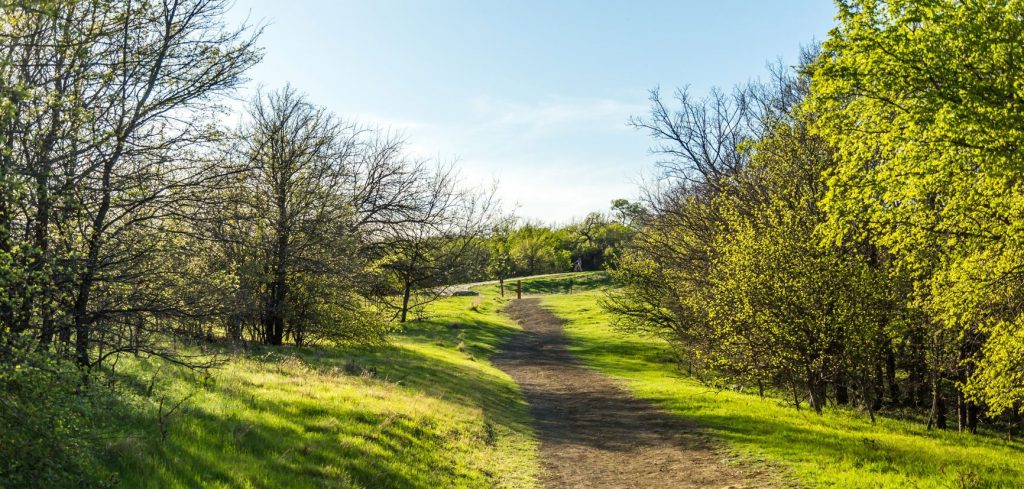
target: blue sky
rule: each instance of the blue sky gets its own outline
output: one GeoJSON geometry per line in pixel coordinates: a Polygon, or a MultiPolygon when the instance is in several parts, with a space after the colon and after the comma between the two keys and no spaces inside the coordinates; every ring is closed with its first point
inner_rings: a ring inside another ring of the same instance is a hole
{"type": "Polygon", "coordinates": [[[667,91],[687,84],[694,94],[704,94],[713,86],[729,87],[764,75],[765,64],[778,58],[793,63],[801,45],[822,40],[833,23],[834,5],[827,0],[747,1],[611,1],[369,0],[236,0],[230,19],[268,24],[260,43],[266,50],[265,60],[251,72],[251,87],[276,88],[290,82],[315,102],[345,118],[402,131],[409,137],[411,152],[458,162],[466,184],[487,185],[498,179],[503,200],[523,217],[564,222],[593,210],[607,210],[611,198],[633,196],[641,174],[652,170],[656,158],[649,153],[650,139],[625,125],[627,117],[647,113],[647,90],[658,86],[667,91]]]}

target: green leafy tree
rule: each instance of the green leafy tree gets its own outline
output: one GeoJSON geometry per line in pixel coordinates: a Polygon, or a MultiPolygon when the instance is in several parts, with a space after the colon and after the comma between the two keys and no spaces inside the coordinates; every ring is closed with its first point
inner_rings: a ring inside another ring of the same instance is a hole
{"type": "Polygon", "coordinates": [[[516,265],[517,273],[524,275],[532,275],[564,271],[569,268],[569,260],[566,253],[560,253],[556,248],[558,240],[556,234],[551,228],[539,223],[528,222],[521,225],[515,232],[513,239],[512,255],[516,265]]]}
{"type": "MultiPolygon", "coordinates": [[[[1021,21],[1024,5],[1019,2],[893,1],[839,1],[838,25],[824,44],[822,55],[813,67],[812,108],[818,115],[817,132],[836,148],[839,165],[829,173],[829,191],[823,203],[830,216],[829,240],[840,243],[864,239],[890,250],[914,280],[917,302],[933,324],[930,335],[950,339],[948,346],[959,359],[951,374],[972,400],[986,403],[992,415],[1022,404],[1020,375],[1005,375],[1017,371],[1024,360],[1020,345],[1023,298],[1019,286],[1024,268],[1022,213],[1024,206],[1020,162],[1024,160],[1024,100],[1020,96],[1024,34],[1021,21]]],[[[958,394],[961,428],[975,429],[977,415],[973,404],[958,394]]]]}

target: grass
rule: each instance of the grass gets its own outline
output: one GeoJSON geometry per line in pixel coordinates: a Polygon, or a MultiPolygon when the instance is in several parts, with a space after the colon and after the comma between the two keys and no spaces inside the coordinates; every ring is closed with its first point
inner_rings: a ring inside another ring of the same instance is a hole
{"type": "Polygon", "coordinates": [[[524,400],[513,381],[486,361],[503,339],[519,328],[496,313],[497,302],[458,296],[434,304],[426,311],[431,319],[412,323],[387,346],[356,348],[259,348],[230,356],[228,363],[205,378],[155,362],[137,362],[124,370],[138,391],[135,415],[120,420],[125,434],[110,441],[107,462],[122,487],[182,488],[187,487],[532,487],[537,469],[536,448],[524,400]],[[184,406],[167,418],[165,440],[157,420],[160,399],[165,399],[164,410],[185,398],[184,406]],[[155,375],[155,395],[144,397],[155,375]]]}
{"type": "Polygon", "coordinates": [[[600,308],[601,286],[578,294],[547,296],[542,304],[567,321],[566,331],[571,341],[573,353],[585,364],[624,381],[636,396],[647,399],[664,409],[694,422],[725,443],[731,451],[749,462],[771,467],[796,484],[812,487],[930,488],[935,487],[1024,487],[1024,444],[991,436],[958,434],[954,432],[927,431],[920,423],[882,418],[873,426],[865,415],[850,410],[830,409],[821,417],[806,409],[798,411],[782,401],[733,391],[716,391],[697,382],[678,370],[666,343],[658,339],[617,332],[609,326],[610,315],[600,308]]]}
{"type": "MultiPolygon", "coordinates": [[[[613,285],[612,279],[608,274],[601,272],[574,272],[556,274],[546,275],[535,278],[511,279],[505,281],[505,298],[514,298],[516,293],[516,282],[521,280],[523,295],[532,295],[569,294],[588,291],[604,290],[613,285]]],[[[485,298],[498,298],[501,291],[498,283],[489,283],[473,288],[485,298]]]]}
{"type": "MultiPolygon", "coordinates": [[[[137,406],[116,412],[124,434],[110,439],[107,462],[122,487],[182,488],[187,487],[533,487],[538,470],[537,445],[522,395],[513,382],[487,361],[518,327],[497,312],[514,294],[514,287],[501,299],[497,283],[475,287],[481,296],[447,298],[428,307],[426,320],[412,322],[386,346],[355,348],[258,348],[228,356],[229,362],[206,378],[157,363],[139,362],[122,369],[136,391],[137,406]],[[165,423],[166,439],[156,419],[161,398],[167,406],[188,399],[165,423]],[[154,394],[146,396],[152,381],[154,394]]],[[[666,344],[659,339],[620,333],[609,327],[610,316],[598,305],[604,290],[615,286],[604,273],[581,273],[522,280],[525,295],[541,295],[544,305],[566,320],[572,351],[583,363],[624,381],[634,394],[703,427],[741,459],[770,468],[794,484],[815,487],[1024,487],[1024,445],[990,436],[974,436],[925,430],[921,424],[882,418],[873,426],[862,413],[830,408],[822,417],[779,401],[738,392],[713,390],[680,373],[666,344]]]]}

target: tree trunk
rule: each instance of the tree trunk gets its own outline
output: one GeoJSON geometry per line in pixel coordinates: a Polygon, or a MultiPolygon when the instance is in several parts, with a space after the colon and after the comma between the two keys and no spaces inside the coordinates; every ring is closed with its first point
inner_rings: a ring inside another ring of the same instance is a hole
{"type": "Polygon", "coordinates": [[[882,363],[879,361],[875,361],[875,373],[872,388],[874,394],[871,407],[872,411],[877,411],[881,409],[883,402],[884,392],[884,376],[882,363]]]}
{"type": "Polygon", "coordinates": [[[811,406],[817,414],[821,414],[825,405],[825,382],[816,374],[811,374],[808,378],[807,386],[809,395],[809,400],[811,406]]]}
{"type": "Polygon", "coordinates": [[[411,296],[411,289],[412,285],[410,281],[406,280],[404,284],[403,291],[403,300],[401,310],[401,315],[400,322],[405,323],[407,319],[407,315],[411,296]]]}
{"type": "Polygon", "coordinates": [[[243,320],[241,314],[236,311],[230,314],[227,321],[226,335],[228,340],[234,342],[242,340],[243,320]]]}
{"type": "Polygon", "coordinates": [[[925,366],[927,365],[923,349],[923,342],[920,338],[919,334],[915,332],[910,337],[911,344],[909,349],[910,353],[909,358],[908,392],[904,399],[907,406],[918,408],[923,407],[931,398],[931,384],[928,380],[928,374],[925,366]]]}
{"type": "MultiPolygon", "coordinates": [[[[52,153],[57,140],[57,134],[61,127],[63,118],[57,103],[51,109],[51,126],[44,139],[41,150],[40,162],[35,171],[35,183],[37,199],[37,213],[34,234],[35,245],[38,251],[38,256],[33,268],[49,268],[50,259],[49,254],[49,228],[52,205],[49,189],[49,183],[53,165],[52,153]]],[[[39,315],[41,316],[40,345],[44,349],[48,347],[54,335],[51,303],[48,299],[52,292],[51,270],[45,270],[38,294],[41,298],[39,315]]],[[[55,81],[58,83],[57,92],[63,94],[66,90],[59,76],[55,81]]],[[[57,71],[62,71],[63,58],[58,58],[57,71]]],[[[30,309],[32,300],[26,300],[25,306],[30,309]]]]}
{"type": "Polygon", "coordinates": [[[79,286],[73,310],[73,317],[75,337],[75,354],[76,362],[82,367],[88,367],[90,364],[89,353],[91,329],[91,322],[88,316],[88,306],[91,290],[92,276],[88,272],[79,286]]]}
{"type": "Polygon", "coordinates": [[[932,405],[928,423],[928,429],[931,428],[933,421],[935,426],[940,429],[945,430],[947,427],[945,407],[944,401],[941,394],[941,385],[939,375],[934,374],[932,384],[932,405]]]}
{"type": "MultiPolygon", "coordinates": [[[[49,263],[49,239],[48,232],[50,212],[49,198],[47,191],[48,183],[44,176],[38,184],[40,194],[37,214],[38,214],[35,233],[35,243],[39,255],[35,267],[46,267],[49,263]]],[[[44,349],[48,347],[52,341],[54,335],[52,311],[49,297],[52,291],[49,269],[44,275],[40,293],[39,312],[42,321],[40,333],[40,346],[44,349]]],[[[26,300],[25,306],[31,307],[31,300],[26,300]]]]}
{"type": "Polygon", "coordinates": [[[284,321],[283,314],[284,301],[285,297],[284,290],[284,277],[279,267],[274,276],[274,280],[267,285],[267,294],[262,315],[262,320],[264,340],[267,344],[274,345],[281,345],[283,341],[284,321]]]}
{"type": "Polygon", "coordinates": [[[1021,402],[1014,402],[1009,411],[1009,416],[1007,432],[1007,439],[1016,434],[1021,423],[1021,402]]]}
{"type": "Polygon", "coordinates": [[[274,300],[275,304],[273,319],[273,333],[272,344],[277,345],[281,345],[283,341],[285,326],[284,310],[286,305],[287,286],[286,277],[283,269],[277,278],[275,286],[276,296],[274,300]]]}
{"type": "Polygon", "coordinates": [[[88,367],[90,364],[89,351],[88,353],[90,338],[90,326],[88,321],[83,318],[84,314],[80,305],[76,302],[75,313],[75,358],[79,366],[88,367]]]}
{"type": "Polygon", "coordinates": [[[957,386],[956,390],[957,406],[958,431],[963,432],[970,432],[970,422],[969,403],[965,397],[961,389],[957,386]]]}
{"type": "Polygon", "coordinates": [[[275,283],[271,285],[265,306],[265,310],[263,316],[264,339],[267,344],[274,345],[281,345],[283,341],[284,320],[281,313],[281,308],[283,304],[279,284],[275,283]]]}
{"type": "Polygon", "coordinates": [[[973,434],[977,433],[978,415],[979,410],[977,405],[975,403],[968,401],[966,406],[967,416],[967,431],[973,434]]]}
{"type": "Polygon", "coordinates": [[[273,280],[269,288],[269,299],[265,316],[265,327],[268,344],[280,346],[283,342],[285,325],[284,314],[287,298],[287,281],[290,239],[286,217],[288,212],[287,203],[284,197],[285,193],[279,192],[278,210],[277,233],[275,248],[273,280]]]}
{"type": "Polygon", "coordinates": [[[899,405],[901,395],[896,379],[896,363],[891,340],[886,342],[885,351],[885,378],[890,399],[891,405],[899,405]]]}
{"type": "Polygon", "coordinates": [[[840,374],[835,381],[834,386],[836,403],[840,405],[849,405],[849,390],[846,379],[844,374],[840,374]]]}
{"type": "Polygon", "coordinates": [[[110,209],[111,201],[111,179],[114,162],[118,159],[114,158],[106,164],[103,171],[102,186],[103,192],[99,208],[92,224],[93,228],[88,245],[88,252],[83,273],[78,286],[78,292],[73,310],[76,339],[75,343],[76,359],[79,365],[85,367],[90,366],[89,353],[92,318],[88,317],[88,307],[93,283],[96,276],[103,231],[106,224],[106,216],[110,209]]]}

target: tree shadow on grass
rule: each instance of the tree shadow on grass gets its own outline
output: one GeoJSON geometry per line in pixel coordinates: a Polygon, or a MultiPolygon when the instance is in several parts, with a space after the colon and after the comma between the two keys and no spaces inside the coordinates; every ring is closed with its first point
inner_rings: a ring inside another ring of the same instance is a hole
{"type": "Polygon", "coordinates": [[[677,369],[667,348],[661,344],[600,329],[609,327],[602,325],[593,326],[599,333],[584,327],[574,336],[572,350],[584,363],[617,377],[628,379],[634,391],[662,409],[703,428],[750,457],[782,462],[811,483],[850,487],[1020,487],[1024,482],[1024,465],[1016,463],[1024,453],[1024,444],[986,436],[975,436],[927,430],[911,423],[882,418],[874,426],[863,416],[852,411],[833,409],[820,416],[806,410],[800,411],[779,400],[730,391],[719,391],[700,384],[677,369]]]}
{"type": "MultiPolygon", "coordinates": [[[[413,325],[393,344],[372,347],[334,348],[255,347],[238,356],[189,402],[187,408],[170,419],[167,439],[162,440],[152,406],[122,420],[126,431],[143,435],[112,449],[110,465],[120,473],[124,487],[435,487],[495,485],[487,468],[471,460],[474,451],[495,443],[495,433],[531,433],[524,401],[515,384],[497,371],[479,364],[513,328],[487,322],[456,322],[441,318],[413,325]],[[421,399],[433,406],[466,406],[478,408],[484,422],[446,419],[446,413],[421,412],[407,405],[421,399]],[[463,342],[464,352],[454,347],[463,342]]],[[[187,373],[161,375],[177,375],[177,390],[200,387],[187,373]]],[[[146,389],[144,376],[136,375],[132,387],[140,393],[146,389]]],[[[160,366],[142,368],[148,374],[160,366]]]]}

